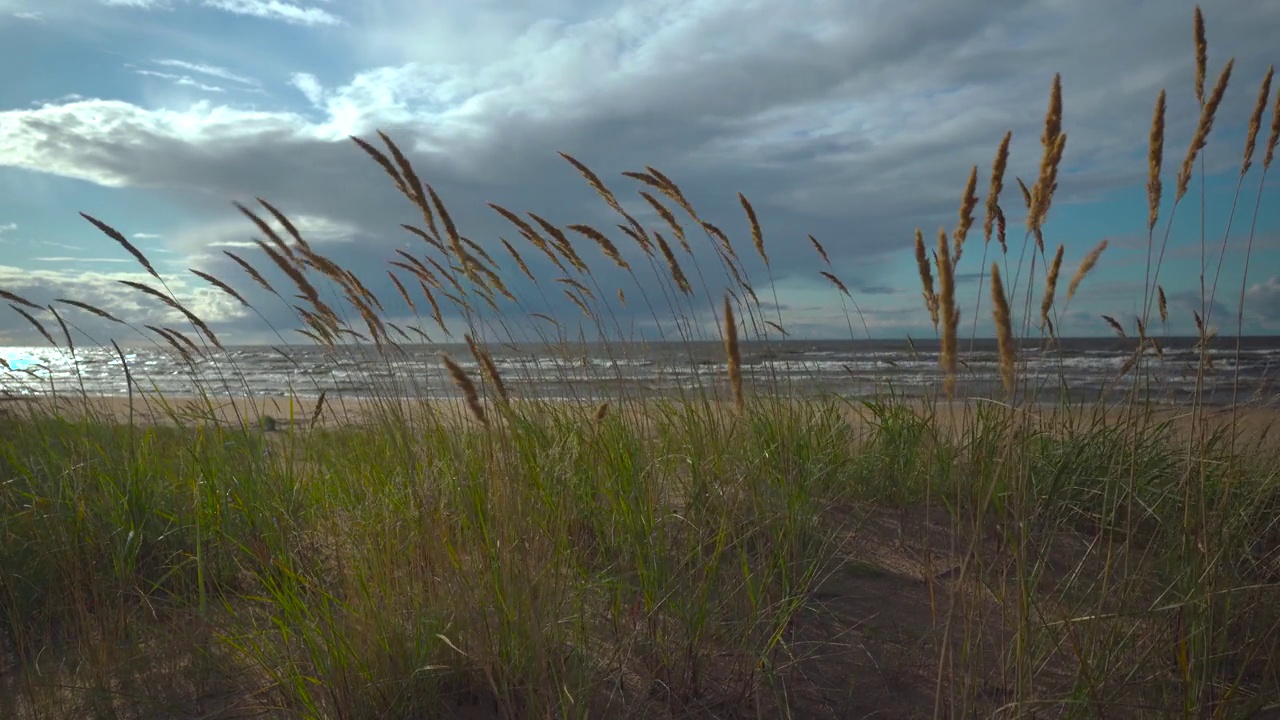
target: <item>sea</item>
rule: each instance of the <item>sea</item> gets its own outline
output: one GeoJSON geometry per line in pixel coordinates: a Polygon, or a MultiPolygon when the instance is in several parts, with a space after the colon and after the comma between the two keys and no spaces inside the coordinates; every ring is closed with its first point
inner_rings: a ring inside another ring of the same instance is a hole
{"type": "MultiPolygon", "coordinates": [[[[106,348],[0,347],[0,397],[78,393],[123,397],[131,389],[185,398],[204,392],[239,396],[364,397],[406,396],[427,399],[452,399],[460,392],[442,368],[441,351],[453,358],[485,392],[491,392],[480,366],[464,344],[454,345],[407,345],[385,350],[370,346],[240,346],[196,358],[190,365],[170,349],[160,347],[106,348]]],[[[1185,404],[1197,397],[1207,405],[1280,405],[1280,337],[1212,338],[1203,353],[1196,338],[1160,338],[1160,353],[1148,348],[1134,364],[1136,340],[1120,337],[1060,339],[1048,347],[1041,341],[1023,340],[1017,354],[1020,397],[1046,401],[1109,401],[1125,398],[1137,388],[1150,402],[1185,404]]],[[[598,401],[603,399],[680,396],[703,389],[722,394],[728,382],[724,346],[717,342],[576,344],[560,346],[494,344],[485,345],[511,396],[557,400],[598,401]]],[[[859,398],[940,396],[943,384],[938,340],[796,340],[741,343],[744,384],[750,393],[859,398]]],[[[959,396],[1004,398],[995,340],[960,339],[956,392],[959,396]]]]}

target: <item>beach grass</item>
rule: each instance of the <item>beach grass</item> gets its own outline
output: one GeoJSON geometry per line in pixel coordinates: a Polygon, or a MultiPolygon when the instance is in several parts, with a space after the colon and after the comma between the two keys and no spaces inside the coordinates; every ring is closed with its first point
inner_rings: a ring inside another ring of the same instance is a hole
{"type": "MultiPolygon", "coordinates": [[[[776,342],[787,333],[773,293],[770,247],[749,199],[739,195],[750,240],[736,245],[659,169],[625,172],[662,223],[646,226],[586,164],[564,157],[619,220],[614,231],[494,207],[525,243],[482,244],[461,234],[440,197],[389,137],[354,142],[381,167],[421,222],[404,226],[420,243],[391,257],[390,280],[416,322],[395,320],[371,285],[326,257],[269,201],[238,208],[260,233],[260,258],[230,254],[246,279],[197,276],[255,313],[268,301],[293,306],[303,337],[337,355],[352,341],[371,347],[382,368],[461,327],[476,372],[444,353],[434,377],[371,372],[369,397],[289,397],[273,410],[201,359],[221,352],[224,340],[177,297],[143,254],[105,220],[85,218],[134,257],[153,280],[129,284],[173,313],[174,325],[141,328],[187,366],[198,392],[185,399],[156,395],[116,346],[130,395],[109,401],[70,386],[3,405],[0,431],[0,717],[49,718],[1126,717],[1264,717],[1280,709],[1280,456],[1268,410],[1247,405],[1160,407],[1149,398],[1169,311],[1158,273],[1168,235],[1159,230],[1159,208],[1182,209],[1233,66],[1205,93],[1204,20],[1196,9],[1198,122],[1175,183],[1175,202],[1162,204],[1165,96],[1158,97],[1149,144],[1150,268],[1117,403],[1077,403],[1025,374],[1020,338],[1039,337],[1051,357],[1061,312],[1105,257],[1106,242],[1075,259],[1045,241],[1064,148],[1061,82],[1052,82],[1037,178],[1011,204],[1002,199],[1010,136],[1000,142],[985,203],[970,173],[954,230],[914,237],[924,303],[938,333],[945,386],[923,399],[884,390],[874,398],[800,397],[785,379],[744,375],[743,341],[776,342]],[[520,396],[520,377],[503,377],[489,347],[530,343],[554,355],[589,338],[616,360],[641,350],[619,319],[621,303],[645,308],[665,343],[721,345],[724,361],[670,397],[651,397],[608,367],[596,370],[610,397],[558,401],[520,396]],[[998,332],[1000,394],[966,397],[962,314],[990,313],[998,332]],[[970,266],[979,239],[986,306],[959,307],[955,271],[970,266]],[[1022,240],[1005,236],[1019,200],[1027,214],[1022,240]],[[567,299],[577,317],[544,314],[548,295],[567,299]],[[459,403],[424,400],[440,383],[455,388],[459,403]]],[[[1256,218],[1280,129],[1280,100],[1270,112],[1270,72],[1251,120],[1237,194],[1257,182],[1256,218]],[[1260,133],[1263,160],[1249,173],[1260,133]]],[[[73,310],[126,326],[129,320],[71,298],[46,307],[5,289],[3,297],[54,345],[75,356],[73,310]]],[[[810,239],[854,337],[862,312],[817,239],[810,239]]],[[[1210,321],[1198,313],[1201,376],[1211,382],[1210,321]]]]}

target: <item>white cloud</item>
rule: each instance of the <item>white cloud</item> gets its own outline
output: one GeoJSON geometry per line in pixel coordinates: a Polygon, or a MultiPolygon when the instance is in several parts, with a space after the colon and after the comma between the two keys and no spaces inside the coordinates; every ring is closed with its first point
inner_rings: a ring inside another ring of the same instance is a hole
{"type": "Polygon", "coordinates": [[[256,87],[261,85],[260,81],[233,72],[227,69],[218,66],[172,59],[161,59],[153,61],[158,65],[179,69],[245,85],[256,87]]]}
{"type": "MultiPolygon", "coordinates": [[[[55,299],[64,298],[85,303],[111,312],[119,318],[139,326],[149,324],[188,328],[187,321],[180,313],[157,300],[121,283],[125,280],[153,285],[155,279],[143,272],[119,272],[46,270],[0,265],[0,286],[40,306],[55,304],[55,299]]],[[[166,281],[178,301],[206,322],[216,326],[242,319],[248,312],[239,303],[193,277],[177,276],[166,281]]],[[[76,314],[74,322],[92,335],[98,332],[100,340],[123,330],[120,326],[86,312],[61,306],[59,312],[76,314]]],[[[0,317],[0,332],[10,336],[16,331],[35,333],[27,325],[25,320],[7,310],[0,317]]],[[[30,311],[38,317],[46,313],[30,311]]]]}
{"type": "MultiPolygon", "coordinates": [[[[199,224],[175,234],[167,246],[172,250],[186,254],[194,260],[219,255],[224,248],[257,248],[251,237],[266,240],[251,223],[237,212],[231,217],[221,221],[199,224]]],[[[360,236],[363,232],[352,223],[322,216],[304,213],[289,213],[287,207],[277,207],[286,214],[295,228],[309,244],[320,245],[349,242],[360,236]]],[[[275,220],[264,208],[252,208],[280,238],[290,241],[290,237],[282,224],[275,220]]]]}
{"type": "MultiPolygon", "coordinates": [[[[417,220],[377,168],[345,138],[386,129],[445,198],[462,230],[483,244],[508,231],[485,206],[486,200],[537,211],[558,222],[613,222],[554,151],[564,150],[586,161],[631,201],[631,184],[617,173],[652,164],[676,178],[700,210],[738,238],[744,226],[734,192],[745,191],[760,212],[776,275],[800,288],[816,282],[811,255],[790,250],[810,231],[824,242],[843,280],[864,289],[888,283],[867,261],[908,251],[913,228],[955,224],[955,205],[971,164],[980,164],[980,194],[997,142],[1007,128],[1015,132],[1005,203],[1017,203],[1013,174],[1030,179],[1038,162],[1040,128],[1053,71],[1063,72],[1068,149],[1054,218],[1067,201],[1145,182],[1145,140],[1153,99],[1162,86],[1170,91],[1168,151],[1180,156],[1197,113],[1190,89],[1189,6],[1178,4],[1070,4],[1060,0],[926,1],[922,4],[820,0],[661,0],[650,2],[423,3],[418,0],[369,0],[341,5],[342,20],[318,4],[256,0],[190,0],[186,4],[307,25],[350,24],[323,65],[280,49],[297,96],[163,108],[109,99],[68,98],[33,110],[0,112],[0,163],[111,186],[157,188],[207,220],[234,198],[265,197],[292,215],[330,219],[334,239],[359,235],[350,259],[372,269],[399,236],[397,223],[417,220]]],[[[1217,145],[1246,119],[1258,76],[1275,53],[1261,8],[1233,3],[1208,12],[1212,71],[1228,53],[1237,57],[1237,82],[1227,94],[1207,157],[1214,163],[1228,156],[1217,145]]],[[[229,89],[260,84],[229,69],[239,61],[204,49],[196,56],[222,65],[163,58],[147,73],[229,89]]],[[[211,243],[242,244],[254,231],[232,212],[227,232],[166,234],[169,245],[194,257],[211,243]]],[[[1097,237],[1067,237],[1069,257],[1079,257],[1097,237]]],[[[1099,290],[1077,302],[1092,306],[1122,301],[1099,290]]],[[[892,310],[877,295],[878,323],[893,323],[892,310]]],[[[1139,226],[1146,209],[1133,208],[1139,226]]]]}
{"type": "Polygon", "coordinates": [[[131,263],[136,261],[131,259],[121,258],[109,258],[78,256],[48,256],[46,257],[36,257],[30,258],[31,261],[57,263],[131,263]]]}
{"type": "Polygon", "coordinates": [[[111,187],[139,184],[148,185],[157,179],[139,177],[128,166],[127,158],[136,158],[141,153],[156,160],[157,143],[173,143],[215,151],[219,146],[283,133],[292,135],[306,130],[305,122],[290,113],[272,113],[242,110],[199,102],[182,111],[166,110],[147,110],[121,101],[90,99],[59,105],[47,105],[35,110],[19,110],[0,113],[0,156],[7,165],[84,180],[111,187]],[[69,152],[56,150],[67,142],[79,148],[69,152]]]}
{"type": "Polygon", "coordinates": [[[145,9],[157,9],[169,7],[169,0],[98,0],[101,4],[113,7],[123,7],[145,9]]]}
{"type": "Polygon", "coordinates": [[[175,84],[182,86],[190,87],[208,92],[222,93],[226,92],[225,88],[218,86],[210,85],[200,82],[189,76],[142,69],[136,69],[134,72],[139,75],[158,78],[172,81],[175,84]]]}
{"type": "Polygon", "coordinates": [[[158,10],[171,9],[175,2],[194,3],[200,6],[239,15],[279,21],[294,24],[312,26],[341,24],[342,20],[332,13],[312,5],[281,0],[97,0],[101,4],[110,7],[118,7],[148,10],[158,10]]]}
{"type": "Polygon", "coordinates": [[[1266,328],[1272,330],[1280,329],[1280,276],[1274,275],[1250,287],[1246,294],[1245,307],[1246,313],[1256,319],[1266,328]]]}
{"type": "Polygon", "coordinates": [[[295,73],[291,79],[291,83],[299,90],[313,106],[321,106],[324,96],[324,90],[315,76],[307,73],[295,73]]]}
{"type": "Polygon", "coordinates": [[[315,7],[310,7],[278,0],[202,0],[202,5],[236,14],[275,20],[304,25],[337,25],[342,23],[341,19],[329,12],[315,7]]]}

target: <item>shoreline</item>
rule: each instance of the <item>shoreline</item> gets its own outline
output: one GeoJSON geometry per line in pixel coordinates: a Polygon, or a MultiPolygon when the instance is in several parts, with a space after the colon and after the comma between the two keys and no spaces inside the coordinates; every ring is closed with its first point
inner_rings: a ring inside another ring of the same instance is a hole
{"type": "MultiPolygon", "coordinates": [[[[90,419],[115,424],[174,425],[177,420],[229,427],[327,429],[377,424],[394,407],[412,418],[465,423],[472,421],[462,398],[366,397],[324,396],[324,406],[319,409],[320,397],[278,395],[219,397],[163,396],[141,392],[132,397],[114,395],[0,396],[0,414],[90,419]]],[[[1098,418],[1108,425],[1123,425],[1130,411],[1147,423],[1169,423],[1181,434],[1195,429],[1197,419],[1210,428],[1227,426],[1234,418],[1238,432],[1263,440],[1280,421],[1280,408],[1245,404],[1233,406],[1202,406],[1197,414],[1191,407],[1162,404],[1132,407],[1116,403],[1080,402],[1064,406],[1051,403],[1031,403],[1017,408],[1046,429],[1076,422],[1089,423],[1098,418]]],[[[916,414],[928,416],[939,427],[959,429],[985,406],[1000,407],[1005,403],[978,397],[949,400],[902,396],[878,398],[886,406],[911,408],[916,414]]],[[[862,398],[787,397],[763,395],[751,399],[801,405],[809,403],[835,401],[852,430],[865,430],[874,425],[862,398]]],[[[611,413],[643,414],[646,407],[670,403],[703,402],[703,398],[653,397],[608,400],[611,413]]],[[[580,409],[588,418],[602,403],[595,400],[514,399],[514,406],[580,409]]],[[[705,398],[712,407],[731,412],[733,404],[728,398],[705,398]]],[[[496,403],[490,399],[481,399],[488,414],[496,414],[496,403]]]]}

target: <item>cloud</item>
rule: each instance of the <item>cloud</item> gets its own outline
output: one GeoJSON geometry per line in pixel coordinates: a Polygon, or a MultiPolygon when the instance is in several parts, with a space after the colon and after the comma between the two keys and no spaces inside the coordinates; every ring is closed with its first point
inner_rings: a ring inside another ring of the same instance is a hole
{"type": "Polygon", "coordinates": [[[205,75],[227,81],[258,88],[262,83],[255,79],[244,76],[218,66],[172,59],[154,60],[155,64],[205,75]]]}
{"type": "Polygon", "coordinates": [[[173,81],[177,85],[190,87],[209,92],[223,93],[226,92],[225,88],[218,86],[209,85],[198,81],[189,76],[142,69],[135,69],[134,72],[139,75],[159,78],[173,81]]]}
{"type": "MultiPolygon", "coordinates": [[[[105,342],[106,338],[132,335],[127,328],[93,314],[58,302],[60,298],[75,300],[105,310],[138,327],[148,324],[178,328],[186,334],[190,326],[180,313],[120,282],[124,280],[152,284],[155,280],[143,272],[120,272],[43,270],[0,265],[0,287],[39,306],[53,305],[71,325],[98,342],[105,342]]],[[[180,276],[166,281],[178,300],[216,329],[243,318],[249,313],[232,299],[206,285],[197,285],[180,276]]],[[[0,313],[0,342],[26,344],[36,341],[38,333],[24,318],[13,312],[0,313]]],[[[46,327],[51,333],[57,330],[56,322],[46,312],[23,308],[43,322],[54,323],[46,327]]]]}
{"type": "Polygon", "coordinates": [[[122,258],[88,257],[80,256],[45,256],[43,257],[33,257],[29,260],[38,262],[61,263],[129,263],[135,261],[122,258]]]}
{"type": "MultiPolygon", "coordinates": [[[[188,174],[204,164],[203,171],[208,172],[210,155],[229,144],[256,145],[276,141],[306,129],[306,123],[292,114],[240,110],[200,102],[183,111],[147,110],[123,101],[87,99],[34,109],[0,112],[0,145],[6,165],[83,180],[110,187],[151,184],[167,180],[167,174],[179,175],[179,168],[164,156],[165,146],[186,156],[188,174]],[[129,167],[137,162],[152,168],[129,167]]],[[[187,174],[189,184],[206,185],[215,178],[187,174]]]]}
{"type": "Polygon", "coordinates": [[[1247,292],[1245,305],[1246,313],[1254,318],[1269,330],[1280,330],[1280,275],[1273,275],[1265,280],[1250,287],[1247,292]]]}
{"type": "Polygon", "coordinates": [[[341,24],[342,20],[332,13],[308,3],[287,2],[283,0],[97,0],[100,4],[110,7],[118,7],[147,10],[163,10],[172,9],[176,3],[195,3],[202,7],[218,10],[237,15],[248,16],[306,26],[335,25],[341,24]]]}
{"type": "Polygon", "coordinates": [[[169,7],[169,0],[98,0],[99,3],[110,7],[122,7],[144,9],[157,9],[169,7]]]}
{"type": "Polygon", "coordinates": [[[276,0],[200,0],[203,6],[213,8],[240,15],[244,15],[304,25],[341,25],[341,19],[335,15],[320,8],[276,0]]]}
{"type": "MultiPolygon", "coordinates": [[[[1067,242],[1069,256],[1080,257],[1099,237],[1088,229],[1057,238],[1054,220],[1073,218],[1071,203],[1146,182],[1145,141],[1152,103],[1161,86],[1170,89],[1169,153],[1179,155],[1198,113],[1191,92],[1190,5],[1185,3],[1095,4],[1039,0],[888,2],[664,0],[644,4],[550,0],[526,3],[437,5],[407,0],[371,0],[342,6],[342,19],[315,4],[235,0],[199,0],[206,7],[305,25],[348,24],[331,65],[300,54],[290,73],[294,96],[155,107],[107,93],[0,113],[0,164],[114,187],[148,189],[190,215],[190,230],[163,238],[165,246],[199,258],[211,238],[244,245],[254,229],[227,207],[230,200],[263,196],[292,216],[322,218],[353,240],[333,243],[364,276],[382,277],[394,249],[417,242],[397,225],[422,220],[379,169],[345,137],[385,130],[409,153],[422,175],[443,197],[462,232],[497,253],[497,237],[519,237],[485,205],[492,200],[518,211],[534,210],[556,223],[589,222],[609,232],[618,220],[555,153],[563,149],[593,167],[643,222],[663,226],[620,172],[655,165],[676,180],[701,213],[741,243],[747,227],[734,193],[744,191],[760,215],[776,281],[793,292],[824,286],[804,235],[811,232],[825,244],[837,273],[856,293],[889,302],[895,281],[923,322],[912,275],[886,268],[909,255],[914,228],[953,227],[960,193],[971,166],[980,165],[980,190],[1001,134],[1015,131],[1005,205],[1018,205],[1013,177],[1034,178],[1049,81],[1057,70],[1064,80],[1067,156],[1047,233],[1049,243],[1067,242]]],[[[1238,150],[1231,126],[1247,116],[1253,93],[1251,73],[1275,58],[1263,10],[1246,4],[1230,4],[1208,14],[1211,62],[1235,55],[1239,82],[1227,94],[1207,157],[1215,164],[1238,150]]],[[[179,78],[215,78],[228,88],[251,80],[220,66],[170,59],[157,62],[179,78]]],[[[1098,305],[1116,298],[1094,286],[1075,303],[1098,305]]],[[[957,279],[974,277],[978,256],[967,252],[957,279]]],[[[906,323],[907,311],[887,306],[880,321],[906,323]]],[[[1091,324],[1117,307],[1090,307],[1091,324]]],[[[1010,211],[1010,237],[1019,235],[1017,212],[1010,211]]],[[[635,256],[625,237],[612,231],[615,242],[635,256]]],[[[1146,213],[1139,203],[1131,211],[1139,225],[1146,213]]],[[[826,294],[820,307],[839,307],[826,294]]]]}

